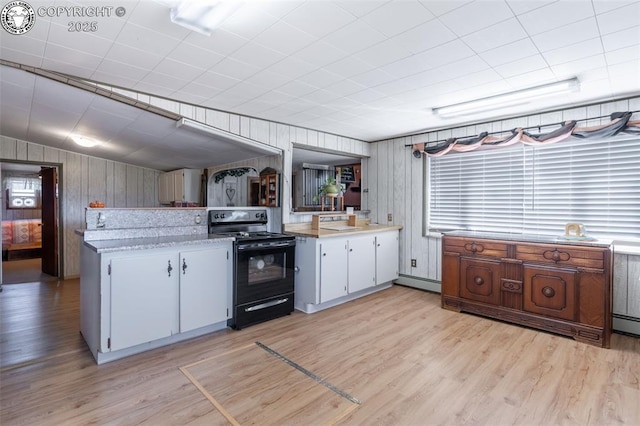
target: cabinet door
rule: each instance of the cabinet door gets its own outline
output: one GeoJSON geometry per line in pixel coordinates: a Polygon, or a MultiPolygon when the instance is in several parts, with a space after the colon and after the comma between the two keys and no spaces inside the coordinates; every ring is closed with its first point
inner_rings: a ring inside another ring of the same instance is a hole
{"type": "Polygon", "coordinates": [[[228,261],[228,250],[222,247],[203,249],[197,249],[180,252],[180,332],[184,332],[227,320],[227,309],[228,261]]]}
{"type": "Polygon", "coordinates": [[[577,305],[576,300],[576,283],[577,271],[570,269],[535,266],[524,264],[524,292],[523,296],[524,310],[534,313],[572,321],[576,320],[576,309],[577,305]]]}
{"type": "Polygon", "coordinates": [[[319,257],[320,267],[320,302],[322,303],[347,295],[347,242],[343,239],[339,238],[337,239],[327,239],[322,241],[320,245],[319,257]]]}
{"type": "Polygon", "coordinates": [[[376,253],[375,238],[374,234],[357,237],[350,237],[348,241],[348,292],[352,293],[375,286],[375,257],[376,253]]]}
{"type": "Polygon", "coordinates": [[[164,204],[168,204],[174,201],[175,188],[174,185],[174,178],[173,173],[169,172],[165,173],[161,173],[158,177],[158,197],[159,203],[164,204]]]}
{"type": "Polygon", "coordinates": [[[174,180],[174,199],[171,201],[176,201],[180,202],[184,201],[185,194],[184,189],[184,179],[185,179],[183,170],[177,170],[172,172],[174,180]]]}
{"type": "Polygon", "coordinates": [[[459,290],[460,296],[467,299],[494,305],[500,305],[500,283],[501,267],[500,262],[486,259],[472,259],[463,257],[460,261],[460,286],[459,290]]]}
{"type": "Polygon", "coordinates": [[[111,350],[118,350],[170,336],[178,331],[176,326],[178,309],[178,254],[167,253],[119,258],[112,259],[110,263],[111,275],[110,283],[111,291],[111,310],[110,314],[111,328],[111,350]]]}
{"type": "Polygon", "coordinates": [[[381,233],[376,236],[376,284],[382,284],[394,280],[398,278],[399,264],[399,235],[398,231],[381,233]]]}

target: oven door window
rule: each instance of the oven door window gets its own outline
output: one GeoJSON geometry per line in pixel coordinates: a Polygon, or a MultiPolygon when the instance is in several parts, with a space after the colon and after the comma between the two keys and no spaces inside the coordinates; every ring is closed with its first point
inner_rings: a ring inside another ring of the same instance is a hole
{"type": "Polygon", "coordinates": [[[259,254],[250,255],[248,260],[247,281],[249,286],[272,281],[284,279],[286,276],[286,252],[280,252],[278,253],[259,254]]]}

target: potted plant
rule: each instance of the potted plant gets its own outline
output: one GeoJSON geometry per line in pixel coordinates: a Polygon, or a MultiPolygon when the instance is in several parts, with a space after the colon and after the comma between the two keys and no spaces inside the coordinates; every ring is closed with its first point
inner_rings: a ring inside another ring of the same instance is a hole
{"type": "Polygon", "coordinates": [[[324,196],[328,194],[338,194],[344,191],[344,185],[336,183],[335,177],[329,176],[324,184],[319,187],[319,191],[318,196],[313,196],[313,201],[318,201],[319,197],[324,196]]]}

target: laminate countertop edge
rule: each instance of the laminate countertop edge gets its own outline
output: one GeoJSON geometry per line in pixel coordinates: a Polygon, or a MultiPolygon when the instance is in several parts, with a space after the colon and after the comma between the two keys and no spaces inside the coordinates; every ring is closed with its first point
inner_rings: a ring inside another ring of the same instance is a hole
{"type": "Polygon", "coordinates": [[[213,245],[222,243],[235,241],[235,237],[225,237],[206,235],[190,235],[168,236],[121,239],[84,241],[85,246],[98,253],[105,253],[123,251],[128,251],[143,250],[159,248],[168,248],[176,246],[192,246],[213,245]]]}

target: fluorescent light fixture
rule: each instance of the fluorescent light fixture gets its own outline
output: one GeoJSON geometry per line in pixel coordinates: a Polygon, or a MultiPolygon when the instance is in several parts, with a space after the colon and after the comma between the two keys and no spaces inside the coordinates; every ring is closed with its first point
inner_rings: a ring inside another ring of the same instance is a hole
{"type": "Polygon", "coordinates": [[[282,150],[278,148],[258,142],[242,136],[233,134],[216,128],[202,123],[185,118],[182,118],[176,122],[176,127],[181,128],[183,127],[200,133],[212,136],[214,139],[223,141],[228,143],[231,145],[242,145],[237,147],[239,148],[243,147],[248,148],[252,151],[264,154],[277,155],[282,154],[282,150]]]}
{"type": "Polygon", "coordinates": [[[435,108],[431,109],[433,113],[442,116],[456,116],[469,114],[493,110],[515,105],[524,104],[539,98],[566,93],[579,91],[580,87],[578,77],[562,81],[529,88],[474,100],[435,108]]]}
{"type": "Polygon", "coordinates": [[[89,138],[79,135],[71,135],[71,139],[78,145],[80,146],[89,148],[94,147],[100,145],[100,142],[93,139],[89,138]]]}
{"type": "Polygon", "coordinates": [[[219,25],[242,5],[242,1],[238,0],[181,0],[178,4],[171,9],[170,17],[172,22],[194,31],[208,36],[219,25]]]}

